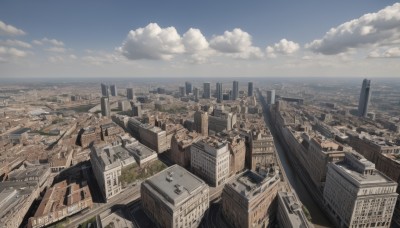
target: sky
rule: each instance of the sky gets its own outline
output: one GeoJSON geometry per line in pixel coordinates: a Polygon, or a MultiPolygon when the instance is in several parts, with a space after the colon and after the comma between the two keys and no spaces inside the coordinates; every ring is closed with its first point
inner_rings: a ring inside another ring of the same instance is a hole
{"type": "Polygon", "coordinates": [[[293,1],[286,0],[218,1],[161,0],[135,1],[122,0],[114,1],[43,0],[39,1],[3,0],[0,3],[0,78],[42,78],[151,77],[339,77],[391,77],[400,78],[400,4],[395,1],[357,0],[350,1],[346,0],[327,1],[315,0],[293,1]]]}

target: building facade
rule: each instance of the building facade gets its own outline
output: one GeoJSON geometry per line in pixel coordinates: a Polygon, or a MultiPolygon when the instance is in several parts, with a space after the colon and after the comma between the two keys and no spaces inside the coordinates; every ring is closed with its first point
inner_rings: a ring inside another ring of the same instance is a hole
{"type": "Polygon", "coordinates": [[[199,133],[203,135],[203,136],[207,136],[208,134],[209,117],[207,112],[206,112],[199,110],[200,111],[196,111],[194,115],[194,130],[199,133]]]}
{"type": "Polygon", "coordinates": [[[141,185],[141,196],[142,206],[145,212],[153,221],[158,227],[173,228],[178,227],[198,227],[205,213],[209,206],[209,187],[205,182],[178,165],[174,165],[145,180],[141,185]]]}
{"type": "Polygon", "coordinates": [[[191,149],[191,168],[193,172],[204,180],[212,186],[218,186],[225,183],[225,182],[229,176],[229,162],[230,156],[228,148],[228,143],[225,141],[221,141],[217,138],[213,137],[207,137],[207,138],[192,144],[191,149]]]}
{"type": "Polygon", "coordinates": [[[102,147],[98,147],[94,146],[89,149],[91,149],[90,156],[90,160],[92,167],[94,175],[100,188],[102,194],[105,200],[107,200],[115,196],[122,191],[122,185],[119,179],[121,175],[121,171],[123,167],[132,164],[136,163],[135,159],[130,155],[128,151],[124,149],[121,145],[111,146],[107,146],[102,147]]]}
{"type": "Polygon", "coordinates": [[[232,100],[236,100],[239,96],[239,82],[237,81],[233,81],[232,96],[232,100]]]}
{"type": "Polygon", "coordinates": [[[101,100],[101,110],[102,116],[104,116],[109,117],[111,113],[110,105],[109,101],[109,97],[102,97],[101,100]]]}
{"type": "Polygon", "coordinates": [[[223,99],[223,95],[222,84],[221,82],[217,82],[216,85],[216,94],[217,102],[220,103],[221,103],[223,99]]]}
{"type": "Polygon", "coordinates": [[[210,99],[211,97],[211,84],[209,82],[205,82],[203,85],[203,98],[206,99],[210,99]]]}
{"type": "Polygon", "coordinates": [[[364,79],[362,84],[362,88],[361,88],[359,101],[358,110],[358,115],[361,117],[367,117],[368,111],[368,106],[370,101],[371,93],[371,80],[365,79],[364,79]]]}
{"type": "Polygon", "coordinates": [[[328,164],[328,170],[326,182],[323,195],[324,201],[331,216],[335,220],[337,227],[390,227],[391,222],[398,195],[396,192],[397,184],[389,178],[375,169],[375,165],[356,152],[346,153],[344,160],[339,162],[328,164]]]}
{"type": "Polygon", "coordinates": [[[248,82],[248,96],[250,97],[254,95],[253,90],[253,82],[248,82]]]}
{"type": "Polygon", "coordinates": [[[275,199],[277,194],[279,182],[279,173],[273,170],[269,173],[261,174],[248,170],[239,175],[233,180],[226,184],[223,190],[222,197],[222,214],[231,227],[267,227],[276,214],[276,201],[275,199]]]}

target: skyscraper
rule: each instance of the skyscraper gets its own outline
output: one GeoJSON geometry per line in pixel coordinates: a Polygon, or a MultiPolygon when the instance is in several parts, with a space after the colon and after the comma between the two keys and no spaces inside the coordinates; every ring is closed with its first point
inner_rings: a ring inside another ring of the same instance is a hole
{"type": "Polygon", "coordinates": [[[360,95],[358,110],[358,116],[363,117],[367,117],[369,101],[370,101],[371,90],[370,85],[371,80],[365,79],[363,81],[361,90],[360,95]]]}
{"type": "Polygon", "coordinates": [[[203,135],[203,136],[207,136],[208,134],[208,113],[203,111],[196,111],[194,115],[194,130],[199,133],[203,135]]]}
{"type": "Polygon", "coordinates": [[[179,93],[181,97],[185,97],[185,93],[186,95],[185,91],[185,87],[181,86],[179,88],[179,93]]]}
{"type": "Polygon", "coordinates": [[[203,98],[208,99],[212,98],[211,97],[211,89],[210,82],[205,82],[203,85],[203,98]]]}
{"type": "Polygon", "coordinates": [[[127,99],[129,100],[133,100],[134,98],[134,93],[133,88],[127,88],[127,99]]]}
{"type": "Polygon", "coordinates": [[[108,116],[109,118],[110,114],[110,110],[109,97],[102,97],[101,100],[101,110],[102,116],[108,116]]]}
{"type": "Polygon", "coordinates": [[[108,85],[102,83],[101,86],[101,88],[102,96],[107,97],[109,96],[109,90],[108,85]]]}
{"type": "Polygon", "coordinates": [[[236,100],[238,98],[239,90],[239,88],[238,90],[239,86],[238,81],[233,81],[232,97],[232,100],[236,100]]]}
{"type": "Polygon", "coordinates": [[[267,103],[270,104],[275,104],[275,90],[271,90],[267,91],[267,103]]]}
{"type": "Polygon", "coordinates": [[[251,96],[253,96],[253,82],[248,82],[248,94],[249,98],[251,96]]]}
{"type": "Polygon", "coordinates": [[[196,102],[199,101],[199,89],[196,87],[193,88],[194,98],[196,102]]]}
{"type": "Polygon", "coordinates": [[[187,95],[190,93],[192,93],[192,84],[189,82],[185,82],[185,91],[187,95]]]}
{"type": "Polygon", "coordinates": [[[110,85],[110,88],[111,96],[117,96],[117,88],[115,84],[111,84],[113,85],[110,85]]]}
{"type": "Polygon", "coordinates": [[[220,103],[222,102],[223,98],[222,84],[221,82],[217,82],[216,85],[216,94],[217,102],[220,103]]]}

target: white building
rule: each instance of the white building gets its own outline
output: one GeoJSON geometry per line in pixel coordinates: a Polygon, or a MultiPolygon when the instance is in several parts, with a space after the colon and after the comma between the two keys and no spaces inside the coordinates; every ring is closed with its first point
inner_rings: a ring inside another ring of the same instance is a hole
{"type": "Polygon", "coordinates": [[[209,137],[191,145],[191,168],[194,173],[202,178],[212,186],[219,186],[225,182],[229,175],[229,161],[230,155],[227,142],[214,137],[209,137]]]}
{"type": "Polygon", "coordinates": [[[346,153],[343,161],[328,164],[328,171],[323,195],[326,206],[332,218],[336,219],[336,225],[339,227],[390,227],[390,225],[398,195],[396,192],[397,183],[393,181],[383,174],[375,169],[375,165],[356,152],[346,153]]]}
{"type": "Polygon", "coordinates": [[[121,145],[111,146],[108,145],[103,147],[91,147],[90,159],[95,177],[97,181],[101,191],[105,199],[107,200],[121,192],[122,188],[121,182],[119,181],[119,177],[121,174],[122,167],[132,164],[136,163],[134,157],[124,148],[121,145]]]}

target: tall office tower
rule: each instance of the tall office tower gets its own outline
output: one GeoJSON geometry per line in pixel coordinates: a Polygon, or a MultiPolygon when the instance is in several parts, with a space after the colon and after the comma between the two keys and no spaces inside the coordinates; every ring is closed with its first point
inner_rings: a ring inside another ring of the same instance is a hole
{"type": "Polygon", "coordinates": [[[371,89],[370,85],[371,81],[372,80],[364,79],[362,85],[359,102],[358,111],[358,116],[363,117],[367,117],[369,101],[370,101],[371,89]]]}
{"type": "Polygon", "coordinates": [[[102,116],[108,116],[109,118],[110,114],[110,110],[109,97],[102,97],[101,100],[101,110],[102,116]]]}
{"type": "Polygon", "coordinates": [[[117,88],[115,84],[111,84],[113,85],[110,85],[110,88],[111,96],[117,96],[117,88]]]}
{"type": "Polygon", "coordinates": [[[248,82],[248,94],[249,98],[251,96],[253,96],[253,82],[248,82]]]}
{"type": "Polygon", "coordinates": [[[210,82],[205,82],[203,85],[203,98],[208,99],[212,98],[211,97],[211,89],[210,82]]]}
{"type": "Polygon", "coordinates": [[[239,92],[239,82],[237,81],[233,81],[232,97],[232,100],[236,100],[238,98],[239,92]]]}
{"type": "Polygon", "coordinates": [[[127,90],[127,99],[129,100],[133,100],[134,98],[134,93],[133,88],[129,88],[125,89],[127,90]]]}
{"type": "Polygon", "coordinates": [[[199,133],[200,133],[204,136],[207,136],[208,134],[208,113],[203,111],[196,111],[194,115],[194,130],[199,133]]]}
{"type": "Polygon", "coordinates": [[[107,97],[109,96],[109,90],[108,85],[102,83],[101,86],[101,88],[102,96],[107,97]]]}
{"type": "Polygon", "coordinates": [[[192,93],[192,84],[189,82],[185,82],[185,91],[187,95],[190,93],[192,93]]]}
{"type": "Polygon", "coordinates": [[[346,153],[343,161],[336,162],[327,164],[328,170],[323,194],[324,202],[328,211],[335,220],[337,227],[390,227],[391,222],[398,194],[396,193],[397,183],[382,173],[375,169],[375,165],[356,152],[346,153]]]}
{"type": "Polygon", "coordinates": [[[270,104],[275,104],[275,90],[271,90],[267,91],[267,103],[270,104]]]}
{"type": "Polygon", "coordinates": [[[193,88],[194,98],[196,102],[199,101],[199,89],[196,87],[193,88]]]}
{"type": "Polygon", "coordinates": [[[139,102],[131,102],[132,112],[133,116],[143,117],[142,116],[141,103],[139,102]]]}
{"type": "Polygon", "coordinates": [[[221,82],[217,82],[216,85],[216,94],[217,102],[220,103],[222,102],[223,98],[222,84],[221,82]]]}
{"type": "Polygon", "coordinates": [[[182,98],[183,97],[186,95],[185,91],[185,87],[181,86],[179,88],[179,94],[182,98]]]}

